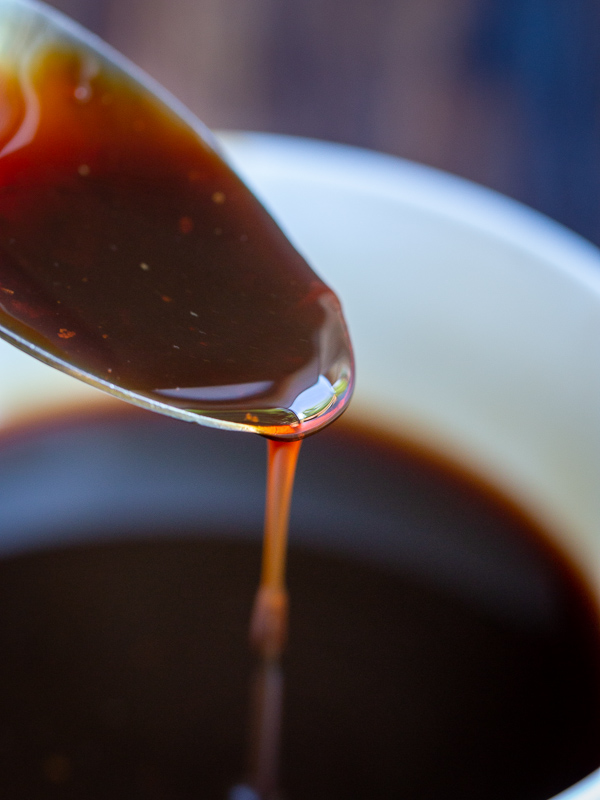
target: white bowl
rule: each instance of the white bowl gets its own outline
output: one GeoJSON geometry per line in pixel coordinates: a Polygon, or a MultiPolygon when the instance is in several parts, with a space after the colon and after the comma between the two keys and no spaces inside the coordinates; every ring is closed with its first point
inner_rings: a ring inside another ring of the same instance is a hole
{"type": "MultiPolygon", "coordinates": [[[[529,209],[473,184],[402,160],[338,145],[260,134],[224,134],[220,138],[226,153],[320,275],[337,291],[344,305],[356,351],[358,381],[349,415],[427,444],[485,475],[540,521],[570,552],[599,598],[600,444],[600,252],[576,235],[529,209]]],[[[98,402],[99,392],[45,366],[0,341],[0,420],[4,423],[64,406],[98,402]]],[[[600,800],[600,773],[596,773],[560,795],[561,800],[600,800]]]]}

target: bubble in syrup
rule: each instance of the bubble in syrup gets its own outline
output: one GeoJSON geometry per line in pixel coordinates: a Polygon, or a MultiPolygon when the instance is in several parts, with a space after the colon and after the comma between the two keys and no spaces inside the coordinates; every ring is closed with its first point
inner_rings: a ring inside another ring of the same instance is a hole
{"type": "Polygon", "coordinates": [[[80,84],[75,88],[74,93],[75,99],[81,103],[88,103],[92,96],[92,89],[89,83],[85,84],[80,84]]]}

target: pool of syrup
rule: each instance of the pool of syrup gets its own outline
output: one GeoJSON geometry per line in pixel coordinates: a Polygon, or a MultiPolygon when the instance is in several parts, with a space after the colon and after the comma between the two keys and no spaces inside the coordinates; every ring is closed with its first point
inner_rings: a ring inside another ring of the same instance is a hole
{"type": "MultiPolygon", "coordinates": [[[[293,504],[289,555],[290,639],[282,661],[285,670],[280,776],[283,797],[295,800],[371,800],[375,797],[472,800],[546,800],[600,765],[600,632],[593,600],[571,563],[525,515],[483,483],[421,452],[338,425],[303,443],[293,504]]],[[[265,461],[264,444],[256,437],[233,436],[138,412],[87,416],[1,436],[0,483],[3,487],[0,581],[0,769],[3,794],[16,800],[54,799],[221,800],[247,775],[248,694],[254,666],[248,647],[248,615],[260,566],[265,461]]]]}

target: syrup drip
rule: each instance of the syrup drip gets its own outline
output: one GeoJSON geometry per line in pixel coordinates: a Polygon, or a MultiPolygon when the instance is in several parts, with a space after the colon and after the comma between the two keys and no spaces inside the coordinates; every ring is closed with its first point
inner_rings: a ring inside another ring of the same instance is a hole
{"type": "MultiPolygon", "coordinates": [[[[250,732],[248,750],[248,777],[247,784],[260,800],[270,800],[277,797],[279,765],[279,748],[281,735],[284,687],[284,679],[281,660],[287,638],[288,600],[285,578],[288,527],[294,478],[301,440],[289,442],[270,440],[268,452],[267,487],[261,577],[253,608],[250,627],[250,642],[258,657],[250,695],[250,732]]],[[[242,787],[236,787],[229,800],[244,797],[240,793],[242,787]]]]}
{"type": "Polygon", "coordinates": [[[259,589],[256,598],[251,621],[251,642],[256,651],[265,658],[278,658],[283,651],[287,635],[288,596],[285,586],[285,568],[289,517],[294,477],[301,441],[283,442],[271,440],[269,444],[267,478],[267,488],[262,569],[259,589]]]}

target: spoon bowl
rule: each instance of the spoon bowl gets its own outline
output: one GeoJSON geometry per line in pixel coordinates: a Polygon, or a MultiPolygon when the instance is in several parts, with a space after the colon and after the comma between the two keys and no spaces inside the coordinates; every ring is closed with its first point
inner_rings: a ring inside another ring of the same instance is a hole
{"type": "Polygon", "coordinates": [[[193,115],[144,73],[88,31],[52,9],[31,0],[1,0],[0,5],[0,261],[0,336],[38,359],[126,401],[181,419],[221,428],[259,433],[275,438],[300,438],[327,425],[345,409],[353,389],[353,359],[347,328],[336,296],[311,270],[256,199],[221,157],[212,135],[193,115]]]}

